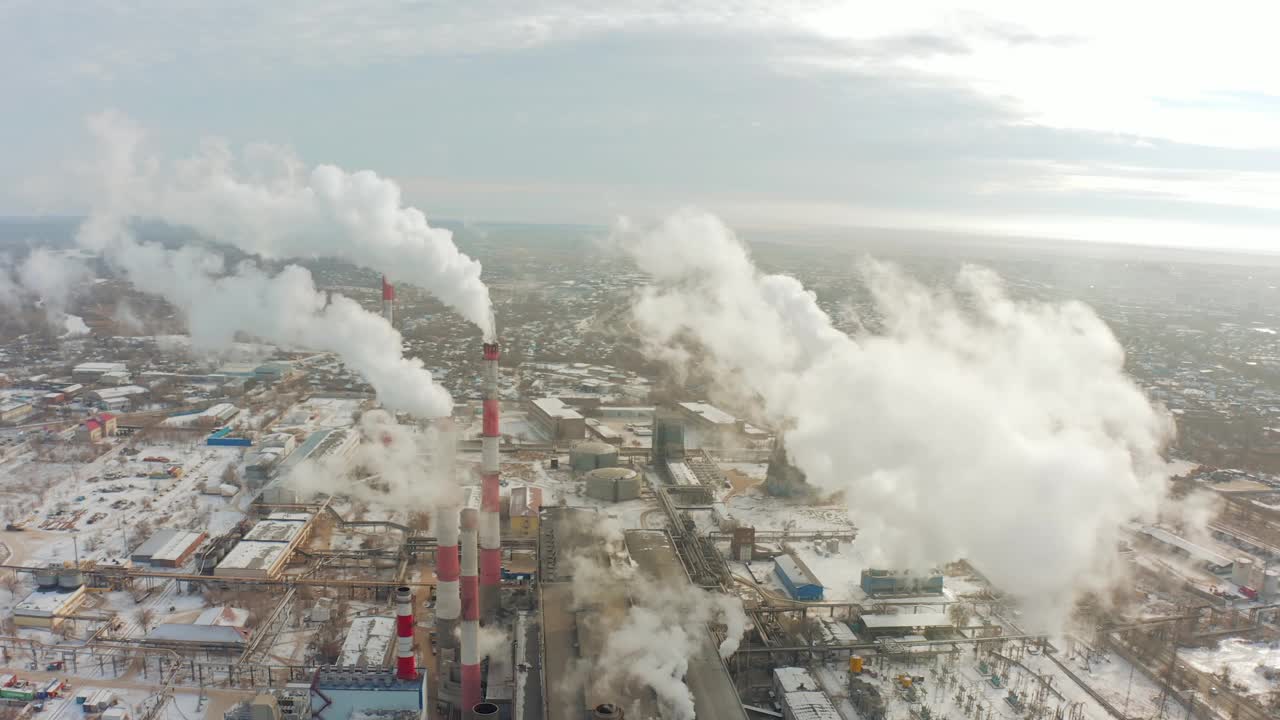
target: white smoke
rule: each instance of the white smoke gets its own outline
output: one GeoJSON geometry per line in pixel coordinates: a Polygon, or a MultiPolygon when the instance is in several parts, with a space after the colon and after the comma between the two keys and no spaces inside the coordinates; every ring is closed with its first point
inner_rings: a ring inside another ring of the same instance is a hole
{"type": "Polygon", "coordinates": [[[115,191],[114,206],[125,217],[144,217],[193,228],[219,241],[264,258],[335,257],[380,271],[393,283],[410,283],[428,290],[480,328],[487,339],[495,336],[489,294],[480,278],[481,264],[458,250],[449,230],[431,227],[422,211],[405,205],[398,184],[369,171],[347,172],[330,164],[308,168],[288,150],[265,145],[251,145],[238,157],[224,140],[206,140],[195,155],[169,164],[141,157],[141,132],[127,119],[115,113],[102,113],[90,119],[90,126],[105,151],[115,191]]]}
{"type": "Polygon", "coordinates": [[[726,636],[717,649],[722,660],[735,654],[747,629],[747,618],[740,599],[729,595],[709,592],[687,583],[662,582],[639,571],[623,553],[622,537],[612,523],[605,522],[591,529],[601,537],[604,554],[612,559],[607,566],[590,557],[570,557],[573,574],[573,601],[575,609],[597,607],[595,615],[579,615],[579,621],[591,624],[587,631],[605,637],[599,654],[564,680],[571,686],[587,686],[591,697],[619,698],[645,696],[638,689],[649,688],[659,701],[663,717],[679,720],[691,720],[695,717],[693,696],[685,680],[690,661],[703,650],[708,624],[723,624],[726,636]]]}
{"type": "Polygon", "coordinates": [[[786,428],[791,459],[821,491],[842,491],[869,555],[879,563],[918,569],[965,556],[1001,588],[1019,597],[1047,625],[1061,621],[1080,591],[1095,589],[1110,575],[1121,523],[1154,515],[1166,489],[1167,474],[1160,454],[1172,425],[1123,372],[1123,350],[1104,323],[1086,305],[1017,302],[1008,297],[995,274],[972,267],[960,271],[953,290],[931,290],[883,264],[867,263],[863,273],[883,319],[883,333],[847,335],[835,329],[813,294],[792,277],[760,273],[739,241],[716,217],[686,210],[644,233],[622,223],[615,237],[654,280],[637,296],[633,318],[650,354],[683,369],[699,365],[742,401],[756,403],[765,420],[786,428]]]}
{"type": "Polygon", "coordinates": [[[306,460],[294,469],[285,482],[302,494],[344,495],[376,507],[406,511],[425,510],[439,501],[456,501],[458,489],[450,456],[453,451],[453,437],[432,427],[420,432],[414,427],[397,423],[394,417],[382,410],[371,410],[362,414],[358,428],[362,440],[351,457],[327,456],[318,460],[306,460]],[[352,475],[358,469],[369,478],[357,482],[352,475]]]}
{"type": "Polygon", "coordinates": [[[112,319],[125,333],[140,334],[145,332],[146,326],[144,322],[137,314],[130,303],[126,300],[122,299],[115,308],[112,315],[112,319]]]}
{"type": "Polygon", "coordinates": [[[380,316],[364,310],[359,303],[342,295],[328,295],[317,290],[308,271],[292,265],[273,276],[248,261],[228,272],[222,257],[192,245],[171,251],[156,243],[141,243],[120,225],[107,222],[105,217],[95,215],[80,229],[80,243],[97,250],[135,286],[162,296],[187,317],[193,348],[209,350],[225,349],[233,344],[239,332],[282,345],[337,353],[347,367],[366,378],[385,407],[424,417],[448,416],[452,408],[451,398],[433,379],[421,360],[403,357],[402,336],[380,316]]]}
{"type": "Polygon", "coordinates": [[[67,309],[72,296],[94,276],[84,263],[68,254],[45,247],[34,247],[20,262],[8,255],[0,256],[0,306],[14,312],[31,305],[39,306],[49,326],[61,335],[68,336],[88,334],[89,330],[81,318],[67,314],[67,309]]]}

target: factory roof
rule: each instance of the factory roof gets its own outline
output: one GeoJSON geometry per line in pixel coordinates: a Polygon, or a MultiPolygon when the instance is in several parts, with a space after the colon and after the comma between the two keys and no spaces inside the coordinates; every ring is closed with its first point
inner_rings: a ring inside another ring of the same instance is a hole
{"type": "Polygon", "coordinates": [[[395,638],[395,618],[388,616],[365,616],[353,620],[342,645],[337,664],[343,666],[381,666],[385,664],[389,649],[395,638]]]}
{"type": "Polygon", "coordinates": [[[927,613],[879,614],[866,614],[859,616],[864,626],[870,629],[894,629],[919,627],[923,628],[936,627],[948,627],[954,624],[946,613],[931,612],[927,613]]]}
{"type": "Polygon", "coordinates": [[[559,398],[539,398],[531,401],[537,408],[549,416],[561,419],[576,419],[584,417],[571,407],[567,405],[559,398]]]}
{"type": "Polygon", "coordinates": [[[311,514],[304,512],[290,512],[278,511],[270,513],[267,517],[268,520],[284,521],[305,522],[311,519],[311,514]]]}
{"type": "Polygon", "coordinates": [[[133,550],[132,557],[140,561],[147,561],[176,537],[184,532],[179,530],[170,528],[166,528],[155,531],[146,541],[133,550]]]}
{"type": "Polygon", "coordinates": [[[263,541],[243,540],[237,544],[217,566],[218,570],[229,569],[257,570],[270,568],[287,549],[287,543],[263,541]]]}
{"type": "Polygon", "coordinates": [[[809,569],[792,556],[783,554],[777,557],[776,562],[778,566],[787,576],[794,583],[798,585],[804,584],[809,585],[813,585],[821,587],[822,585],[809,569]]]}
{"type": "Polygon", "coordinates": [[[668,462],[667,466],[669,474],[672,479],[674,484],[685,486],[695,486],[700,484],[696,475],[688,465],[682,462],[668,462]]]}
{"type": "Polygon", "coordinates": [[[14,615],[37,617],[49,617],[57,614],[70,602],[83,595],[84,589],[80,587],[73,590],[54,589],[48,590],[42,590],[38,589],[29,594],[25,599],[14,607],[14,615]]]}
{"type": "Polygon", "coordinates": [[[254,541],[274,542],[285,543],[289,542],[300,533],[305,525],[305,520],[282,520],[271,518],[258,521],[244,537],[245,540],[254,541]]]}
{"type": "Polygon", "coordinates": [[[239,628],[223,625],[159,624],[143,640],[147,643],[185,643],[209,645],[220,645],[243,646],[247,640],[247,632],[239,628]]]}
{"type": "Polygon", "coordinates": [[[1193,558],[1215,565],[1222,566],[1232,565],[1232,561],[1226,557],[1192,542],[1161,528],[1154,526],[1146,526],[1141,528],[1141,532],[1154,539],[1163,543],[1182,550],[1193,558]]]}
{"type": "Polygon", "coordinates": [[[695,402],[684,402],[678,404],[684,409],[689,412],[699,416],[708,422],[718,425],[731,425],[736,422],[736,418],[732,415],[714,406],[707,403],[695,402]]]}
{"type": "Polygon", "coordinates": [[[774,669],[774,680],[784,693],[796,692],[806,690],[818,690],[819,685],[806,669],[798,667],[780,667],[774,669]]]}
{"type": "Polygon", "coordinates": [[[206,609],[192,622],[196,625],[215,625],[235,627],[243,627],[247,624],[249,617],[249,610],[227,606],[219,606],[206,609]]]}
{"type": "Polygon", "coordinates": [[[835,709],[826,695],[821,692],[792,692],[784,695],[783,701],[789,711],[786,716],[792,720],[842,720],[840,715],[835,709]]]}
{"type": "Polygon", "coordinates": [[[152,550],[149,554],[150,561],[176,561],[195,546],[204,540],[204,533],[177,531],[169,539],[157,548],[152,550]]]}
{"type": "Polygon", "coordinates": [[[97,389],[92,394],[102,401],[106,401],[111,399],[124,398],[140,394],[144,394],[148,392],[146,388],[136,385],[126,385],[122,386],[97,389]]]}

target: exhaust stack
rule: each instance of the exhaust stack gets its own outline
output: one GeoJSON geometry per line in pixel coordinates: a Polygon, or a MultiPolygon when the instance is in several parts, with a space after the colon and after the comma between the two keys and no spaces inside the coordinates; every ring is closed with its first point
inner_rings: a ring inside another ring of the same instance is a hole
{"type": "Polygon", "coordinates": [[[413,597],[411,588],[407,586],[402,586],[397,589],[396,596],[396,628],[397,632],[396,665],[396,677],[401,680],[414,680],[418,678],[416,662],[413,650],[413,597]]]}
{"type": "Polygon", "coordinates": [[[500,535],[499,426],[498,362],[501,353],[497,341],[483,344],[484,382],[481,481],[482,496],[479,520],[480,567],[480,599],[483,621],[487,626],[494,621],[499,604],[501,565],[500,535]]]}
{"type": "Polygon", "coordinates": [[[442,504],[437,506],[435,519],[437,540],[436,563],[436,634],[438,646],[442,649],[454,649],[458,647],[456,635],[461,614],[459,539],[459,507],[455,504],[442,504]]]}
{"type": "Polygon", "coordinates": [[[461,708],[472,708],[481,702],[481,670],[478,643],[479,617],[477,512],[470,507],[461,512],[461,588],[462,611],[460,660],[461,690],[461,708]]]}
{"type": "Polygon", "coordinates": [[[381,308],[383,317],[390,323],[394,325],[394,311],[395,297],[394,286],[388,282],[385,275],[382,275],[382,301],[381,308]]]}

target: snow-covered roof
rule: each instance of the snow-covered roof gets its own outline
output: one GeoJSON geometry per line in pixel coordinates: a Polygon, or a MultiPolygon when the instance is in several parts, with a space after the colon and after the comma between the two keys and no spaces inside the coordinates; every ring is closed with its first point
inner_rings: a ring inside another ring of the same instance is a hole
{"type": "Polygon", "coordinates": [[[934,627],[947,627],[953,624],[947,613],[904,613],[902,614],[886,614],[878,615],[866,614],[859,616],[862,622],[868,629],[890,629],[919,627],[923,628],[934,627]]]}
{"type": "Polygon", "coordinates": [[[14,607],[14,615],[41,617],[48,617],[58,614],[69,603],[83,595],[83,587],[72,590],[35,590],[14,607]]]}
{"type": "Polygon", "coordinates": [[[736,418],[732,415],[714,406],[707,403],[695,402],[684,402],[678,404],[683,408],[689,412],[698,415],[707,422],[718,425],[731,425],[736,422],[736,418]]]}
{"type": "Polygon", "coordinates": [[[250,614],[247,609],[237,608],[226,606],[219,606],[206,609],[192,622],[196,625],[216,625],[234,627],[243,627],[247,624],[250,614]]]}
{"type": "Polygon", "coordinates": [[[246,540],[241,540],[219,564],[216,569],[221,570],[252,570],[265,569],[271,567],[287,548],[287,543],[246,540]]]}
{"type": "Polygon", "coordinates": [[[775,684],[785,693],[789,693],[807,690],[811,691],[821,688],[817,682],[806,669],[797,667],[780,667],[774,669],[774,676],[775,684]]]}
{"type": "Polygon", "coordinates": [[[245,536],[245,540],[287,543],[301,532],[305,524],[305,520],[283,520],[271,518],[259,521],[245,536]]]}
{"type": "Polygon", "coordinates": [[[151,553],[150,561],[177,561],[184,554],[203,540],[203,533],[185,532],[177,532],[158,548],[151,553]]]}
{"type": "Polygon", "coordinates": [[[241,629],[224,625],[210,625],[178,624],[159,624],[145,637],[144,642],[153,643],[186,643],[232,645],[244,645],[247,639],[247,633],[241,629]]]}
{"type": "Polygon", "coordinates": [[[821,583],[817,579],[807,568],[802,566],[796,559],[789,555],[781,555],[776,558],[776,562],[779,568],[790,580],[794,585],[813,585],[821,587],[821,583]]]}
{"type": "Polygon", "coordinates": [[[821,692],[793,692],[785,694],[783,700],[789,711],[786,716],[794,720],[843,720],[825,694],[821,692]]]}
{"type": "Polygon", "coordinates": [[[354,619],[342,644],[337,664],[344,666],[381,666],[385,664],[389,649],[395,638],[395,618],[387,616],[368,616],[354,619]]]}
{"type": "Polygon", "coordinates": [[[578,419],[584,417],[571,407],[567,405],[559,398],[539,398],[531,401],[537,408],[551,417],[562,419],[578,419]]]}

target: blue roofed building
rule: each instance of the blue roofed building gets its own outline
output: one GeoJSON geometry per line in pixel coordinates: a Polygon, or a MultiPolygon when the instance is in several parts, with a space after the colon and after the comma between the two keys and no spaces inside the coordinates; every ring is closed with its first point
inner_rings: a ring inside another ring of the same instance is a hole
{"type": "Polygon", "coordinates": [[[808,567],[798,558],[792,555],[781,555],[776,560],[775,573],[793,599],[804,601],[819,601],[823,599],[824,587],[808,567]]]}

